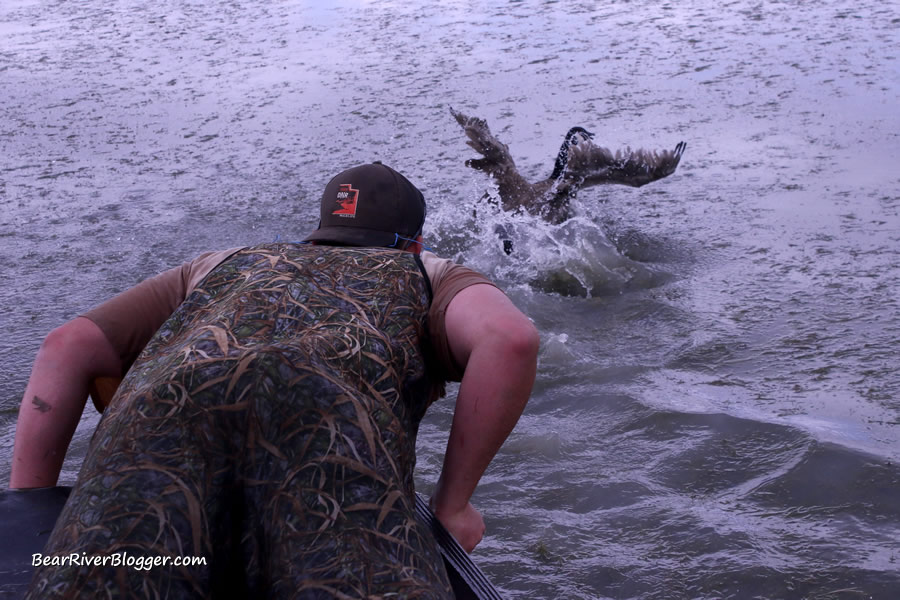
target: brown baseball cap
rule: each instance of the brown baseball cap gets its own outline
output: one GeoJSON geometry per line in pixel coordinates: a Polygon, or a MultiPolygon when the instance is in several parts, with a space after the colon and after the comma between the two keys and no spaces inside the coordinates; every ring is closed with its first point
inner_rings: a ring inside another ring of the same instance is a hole
{"type": "Polygon", "coordinates": [[[321,202],[321,215],[318,228],[305,240],[354,246],[393,247],[405,248],[407,244],[400,238],[414,238],[422,232],[426,211],[423,194],[401,174],[379,162],[351,168],[336,175],[326,186],[321,202]]]}

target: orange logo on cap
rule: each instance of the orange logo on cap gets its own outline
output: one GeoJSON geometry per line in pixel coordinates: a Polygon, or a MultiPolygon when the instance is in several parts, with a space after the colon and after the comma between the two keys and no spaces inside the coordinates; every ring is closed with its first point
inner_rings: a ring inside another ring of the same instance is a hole
{"type": "Polygon", "coordinates": [[[337,195],[336,202],[341,206],[336,210],[331,214],[346,217],[355,217],[359,190],[352,188],[350,184],[340,184],[337,195]]]}

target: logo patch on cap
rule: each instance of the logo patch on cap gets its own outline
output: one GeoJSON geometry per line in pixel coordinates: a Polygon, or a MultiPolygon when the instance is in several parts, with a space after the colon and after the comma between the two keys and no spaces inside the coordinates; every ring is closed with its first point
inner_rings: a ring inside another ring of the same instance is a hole
{"type": "Polygon", "coordinates": [[[355,218],[359,190],[352,188],[351,184],[339,184],[336,201],[340,208],[331,213],[337,216],[355,218]]]}

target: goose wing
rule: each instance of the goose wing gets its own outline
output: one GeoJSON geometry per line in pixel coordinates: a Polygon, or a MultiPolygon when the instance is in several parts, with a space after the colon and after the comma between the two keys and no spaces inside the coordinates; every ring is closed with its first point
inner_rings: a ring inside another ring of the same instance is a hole
{"type": "Polygon", "coordinates": [[[651,151],[641,149],[633,151],[629,148],[617,151],[614,155],[610,150],[589,143],[581,143],[570,148],[570,158],[563,177],[573,182],[576,187],[610,183],[639,187],[667,176],[675,172],[686,147],[686,143],[682,141],[673,150],[651,151]]]}
{"type": "Polygon", "coordinates": [[[468,138],[467,144],[484,157],[483,159],[475,159],[467,161],[466,165],[492,174],[496,174],[508,170],[515,170],[515,164],[509,152],[508,146],[499,141],[491,132],[485,120],[477,117],[470,117],[451,108],[451,113],[464,130],[468,138]]]}

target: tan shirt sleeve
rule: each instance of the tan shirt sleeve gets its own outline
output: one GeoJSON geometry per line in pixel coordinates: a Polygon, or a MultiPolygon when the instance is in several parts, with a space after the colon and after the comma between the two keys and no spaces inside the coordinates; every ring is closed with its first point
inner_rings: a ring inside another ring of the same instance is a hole
{"type": "Polygon", "coordinates": [[[152,277],[127,290],[81,315],[97,324],[118,353],[123,362],[124,372],[128,369],[158,329],[211,270],[242,248],[234,248],[224,251],[205,253],[190,261],[152,277]]]}
{"type": "Polygon", "coordinates": [[[428,330],[435,356],[446,380],[451,381],[461,381],[464,369],[454,361],[447,334],[445,322],[446,310],[455,295],[471,285],[482,284],[495,285],[483,275],[467,267],[454,263],[452,260],[438,257],[432,253],[425,251],[420,255],[427,274],[431,282],[433,294],[433,300],[428,317],[428,330]]]}

